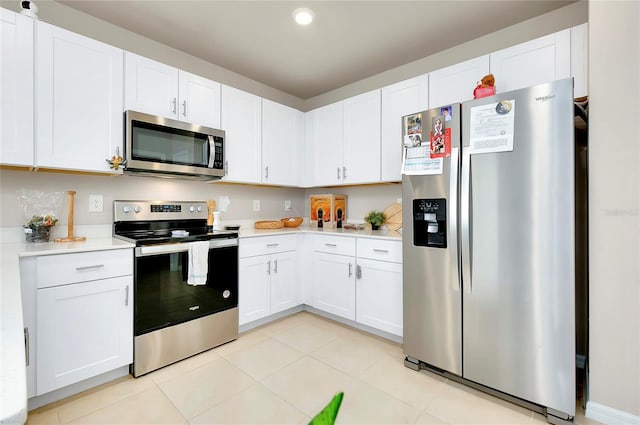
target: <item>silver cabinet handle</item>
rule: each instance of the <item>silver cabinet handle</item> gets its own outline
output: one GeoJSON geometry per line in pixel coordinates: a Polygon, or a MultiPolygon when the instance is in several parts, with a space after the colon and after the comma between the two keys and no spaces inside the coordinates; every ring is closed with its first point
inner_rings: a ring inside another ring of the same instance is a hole
{"type": "Polygon", "coordinates": [[[357,279],[361,279],[362,277],[362,269],[360,265],[357,265],[356,268],[356,277],[357,279]]]}
{"type": "Polygon", "coordinates": [[[343,179],[346,179],[347,177],[347,170],[345,166],[341,167],[343,168],[343,179]]]}
{"type": "Polygon", "coordinates": [[[374,248],[373,251],[379,253],[385,253],[385,254],[389,252],[389,251],[384,249],[380,249],[374,248]]]}
{"type": "Polygon", "coordinates": [[[271,261],[268,261],[267,264],[267,274],[270,275],[271,275],[271,261]]]}
{"type": "Polygon", "coordinates": [[[187,100],[183,101],[183,116],[186,117],[187,115],[187,108],[186,101],[187,100]]]}
{"type": "Polygon", "coordinates": [[[279,246],[279,243],[270,243],[272,244],[267,244],[267,247],[275,247],[279,246]]]}
{"type": "Polygon", "coordinates": [[[348,277],[352,277],[352,263],[349,263],[349,268],[348,277]]]}
{"type": "Polygon", "coordinates": [[[325,246],[331,247],[335,247],[338,245],[331,243],[325,243],[325,246]]]}
{"type": "Polygon", "coordinates": [[[341,174],[340,167],[337,167],[337,179],[340,180],[341,178],[341,174]]]}
{"type": "Polygon", "coordinates": [[[269,173],[269,168],[267,165],[265,168],[265,179],[268,179],[269,173]]]}
{"type": "Polygon", "coordinates": [[[125,290],[125,306],[128,306],[129,304],[129,285],[126,285],[125,290]]]}
{"type": "Polygon", "coordinates": [[[177,99],[174,97],[172,101],[173,108],[172,109],[172,113],[175,114],[177,113],[177,99]]]}
{"type": "Polygon", "coordinates": [[[24,328],[24,334],[25,352],[25,356],[26,366],[30,366],[30,351],[29,334],[29,330],[28,328],[24,328]]]}
{"type": "Polygon", "coordinates": [[[278,259],[274,260],[274,273],[277,274],[278,272],[278,265],[277,260],[278,259]]]}
{"type": "Polygon", "coordinates": [[[96,264],[98,265],[84,266],[75,267],[76,271],[81,271],[95,269],[104,268],[104,264],[96,264]]]}

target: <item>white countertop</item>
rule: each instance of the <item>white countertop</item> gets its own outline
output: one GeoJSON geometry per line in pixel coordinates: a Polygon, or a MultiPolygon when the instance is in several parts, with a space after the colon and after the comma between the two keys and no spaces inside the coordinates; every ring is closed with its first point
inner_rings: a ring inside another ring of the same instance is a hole
{"type": "Polygon", "coordinates": [[[20,281],[19,257],[62,254],[69,253],[131,248],[135,245],[126,242],[110,238],[89,238],[83,242],[57,243],[52,242],[27,244],[23,242],[4,242],[0,244],[0,424],[22,424],[26,422],[27,412],[26,366],[24,344],[22,303],[20,281]]]}
{"type": "Polygon", "coordinates": [[[338,229],[325,228],[321,229],[314,227],[300,226],[296,228],[289,228],[285,227],[280,229],[256,229],[251,225],[242,225],[239,232],[239,237],[242,238],[246,237],[267,236],[286,234],[304,233],[325,234],[338,235],[352,237],[361,237],[379,239],[383,239],[402,240],[402,233],[396,231],[392,231],[384,229],[375,231],[368,229],[360,230],[338,229]]]}

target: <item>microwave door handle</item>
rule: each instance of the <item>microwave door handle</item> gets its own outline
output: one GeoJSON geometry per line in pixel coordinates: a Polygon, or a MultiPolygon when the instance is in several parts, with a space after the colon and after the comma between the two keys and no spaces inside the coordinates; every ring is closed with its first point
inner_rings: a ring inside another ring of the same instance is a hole
{"type": "Polygon", "coordinates": [[[215,154],[215,147],[214,138],[212,135],[208,135],[209,151],[209,159],[207,167],[209,168],[213,168],[214,164],[215,154]]]}

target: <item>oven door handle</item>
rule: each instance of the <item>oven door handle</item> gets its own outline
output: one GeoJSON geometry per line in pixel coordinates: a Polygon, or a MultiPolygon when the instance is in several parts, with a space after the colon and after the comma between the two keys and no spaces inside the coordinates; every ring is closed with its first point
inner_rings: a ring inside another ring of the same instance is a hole
{"type": "MultiPolygon", "coordinates": [[[[164,254],[187,252],[189,245],[188,243],[178,243],[174,244],[165,244],[144,246],[135,248],[135,257],[141,257],[164,254]]],[[[237,246],[238,244],[237,239],[215,239],[209,241],[209,249],[213,249],[226,247],[237,246]]]]}

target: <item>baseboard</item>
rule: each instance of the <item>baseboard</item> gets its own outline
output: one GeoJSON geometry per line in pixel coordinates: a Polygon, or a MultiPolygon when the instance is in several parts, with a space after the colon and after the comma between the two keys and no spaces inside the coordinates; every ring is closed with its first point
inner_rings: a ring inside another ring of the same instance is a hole
{"type": "Polygon", "coordinates": [[[619,410],[594,402],[588,401],[585,412],[585,417],[610,425],[640,425],[640,417],[623,411],[619,410]]]}

